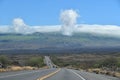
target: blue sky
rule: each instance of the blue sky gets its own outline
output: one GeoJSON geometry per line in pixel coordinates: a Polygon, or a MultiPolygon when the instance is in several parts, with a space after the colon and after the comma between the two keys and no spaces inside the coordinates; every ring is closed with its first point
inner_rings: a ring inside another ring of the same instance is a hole
{"type": "Polygon", "coordinates": [[[79,24],[83,23],[88,24],[93,24],[110,25],[120,25],[120,1],[118,0],[0,0],[0,25],[3,25],[12,24],[12,20],[19,17],[23,19],[24,20],[26,24],[33,25],[55,25],[60,24],[60,22],[59,18],[61,10],[73,9],[78,11],[79,15],[82,16],[78,19],[77,23],[79,24]]]}

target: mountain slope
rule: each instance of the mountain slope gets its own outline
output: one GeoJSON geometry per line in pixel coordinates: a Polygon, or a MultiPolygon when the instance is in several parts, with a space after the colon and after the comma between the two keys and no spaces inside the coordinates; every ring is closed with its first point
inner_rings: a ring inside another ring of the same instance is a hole
{"type": "Polygon", "coordinates": [[[61,33],[56,33],[50,32],[52,33],[35,33],[27,35],[17,34],[0,34],[0,50],[2,54],[2,51],[15,50],[24,50],[23,53],[26,49],[27,51],[31,50],[35,50],[39,52],[47,52],[51,51],[56,52],[78,52],[76,53],[83,51],[87,51],[91,50],[96,51],[112,50],[113,51],[117,49],[118,50],[119,50],[120,44],[120,38],[104,36],[105,35],[96,35],[85,33],[76,33],[72,36],[66,36],[59,34],[61,33]]]}

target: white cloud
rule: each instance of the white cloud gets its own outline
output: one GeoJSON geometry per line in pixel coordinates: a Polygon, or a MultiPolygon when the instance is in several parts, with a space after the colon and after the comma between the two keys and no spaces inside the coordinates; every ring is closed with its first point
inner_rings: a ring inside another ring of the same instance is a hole
{"type": "Polygon", "coordinates": [[[13,25],[17,27],[18,26],[26,26],[26,25],[22,19],[20,18],[15,18],[13,21],[13,25]]]}
{"type": "Polygon", "coordinates": [[[32,27],[34,30],[34,32],[59,32],[61,28],[61,26],[59,25],[54,25],[52,26],[32,26],[32,27]]]}
{"type": "MultiPolygon", "coordinates": [[[[116,37],[120,37],[120,26],[112,25],[94,25],[84,24],[80,24],[78,25],[74,25],[77,26],[72,33],[74,36],[74,33],[89,33],[95,35],[100,34],[98,35],[103,35],[116,37]]],[[[30,34],[36,32],[43,32],[41,33],[50,32],[60,32],[62,27],[61,25],[46,26],[31,26],[25,25],[27,26],[23,25],[25,26],[18,25],[20,26],[10,25],[12,26],[6,25],[2,26],[0,26],[0,33],[15,33],[30,34]]]]}
{"type": "Polygon", "coordinates": [[[72,10],[66,10],[62,11],[60,15],[60,19],[62,23],[62,25],[61,30],[64,35],[72,36],[71,35],[73,34],[74,30],[76,27],[76,23],[78,16],[79,16],[77,12],[71,9],[72,10]]]}
{"type": "Polygon", "coordinates": [[[0,33],[17,33],[26,34],[30,34],[36,32],[56,32],[60,31],[60,27],[61,29],[60,25],[46,26],[31,26],[24,23],[23,19],[19,18],[15,18],[14,20],[13,18],[13,22],[12,25],[0,25],[0,33]]]}
{"type": "Polygon", "coordinates": [[[9,28],[11,27],[7,25],[1,25],[0,28],[0,33],[10,33],[11,32],[9,28]]]}
{"type": "Polygon", "coordinates": [[[82,32],[86,33],[97,34],[109,36],[120,37],[120,26],[112,25],[96,25],[98,24],[94,25],[82,24],[77,26],[79,27],[76,29],[76,32],[82,32]]]}
{"type": "Polygon", "coordinates": [[[12,30],[13,28],[13,32],[17,33],[21,33],[26,34],[34,32],[33,31],[30,26],[26,25],[22,19],[20,18],[16,18],[13,20],[13,24],[11,28],[12,30]]]}
{"type": "Polygon", "coordinates": [[[120,37],[120,26],[114,25],[102,25],[96,24],[92,25],[86,24],[76,24],[78,16],[79,16],[77,12],[73,10],[65,10],[63,11],[62,11],[60,15],[60,19],[62,23],[62,25],[44,26],[32,26],[25,24],[24,20],[20,18],[16,18],[13,20],[13,24],[11,25],[1,25],[0,28],[0,33],[14,33],[29,34],[36,32],[40,32],[44,33],[45,32],[62,32],[63,35],[71,36],[72,35],[75,33],[89,33],[95,35],[99,34],[100,35],[110,36],[115,37],[120,37]]]}

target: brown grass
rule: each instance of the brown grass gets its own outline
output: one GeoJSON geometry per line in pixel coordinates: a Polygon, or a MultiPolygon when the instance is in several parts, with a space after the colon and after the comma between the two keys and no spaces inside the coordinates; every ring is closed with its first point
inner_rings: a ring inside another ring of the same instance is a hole
{"type": "Polygon", "coordinates": [[[18,66],[9,66],[9,67],[5,69],[3,68],[0,69],[0,72],[13,71],[28,70],[37,70],[39,68],[35,67],[27,66],[22,67],[18,66]]]}
{"type": "Polygon", "coordinates": [[[95,69],[89,69],[86,71],[91,72],[98,74],[103,74],[111,76],[118,77],[120,78],[120,73],[118,72],[116,72],[104,70],[97,68],[95,69]]]}

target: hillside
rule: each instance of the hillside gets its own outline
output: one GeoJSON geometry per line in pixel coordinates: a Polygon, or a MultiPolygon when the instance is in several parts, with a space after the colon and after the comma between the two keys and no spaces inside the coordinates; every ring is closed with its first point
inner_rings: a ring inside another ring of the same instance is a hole
{"type": "Polygon", "coordinates": [[[18,51],[25,52],[29,52],[27,53],[34,51],[32,52],[43,53],[47,53],[52,52],[50,53],[65,52],[63,53],[71,52],[75,52],[77,53],[87,51],[85,52],[94,51],[114,51],[119,51],[120,43],[120,38],[113,37],[107,36],[108,37],[101,35],[96,35],[84,33],[77,33],[72,36],[66,36],[62,35],[58,32],[59,33],[52,33],[54,32],[48,33],[40,33],[36,32],[36,33],[26,35],[18,34],[0,34],[0,51],[1,53],[8,52],[15,52],[15,51],[19,53],[18,51]]]}

